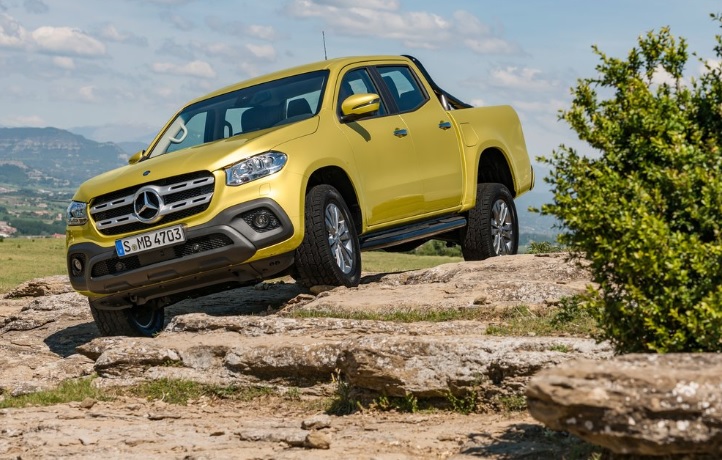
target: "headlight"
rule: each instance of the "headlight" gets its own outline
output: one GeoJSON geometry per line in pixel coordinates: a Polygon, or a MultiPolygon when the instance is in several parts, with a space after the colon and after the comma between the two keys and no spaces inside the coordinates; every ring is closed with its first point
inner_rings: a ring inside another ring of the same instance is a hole
{"type": "Polygon", "coordinates": [[[226,177],[226,184],[230,186],[235,186],[247,183],[252,181],[275,173],[281,170],[287,162],[287,155],[283,153],[274,151],[271,151],[252,157],[238,163],[225,167],[226,177]]]}
{"type": "Polygon", "coordinates": [[[66,216],[67,225],[72,226],[84,225],[88,221],[87,212],[87,204],[83,202],[72,201],[67,209],[66,216]]]}

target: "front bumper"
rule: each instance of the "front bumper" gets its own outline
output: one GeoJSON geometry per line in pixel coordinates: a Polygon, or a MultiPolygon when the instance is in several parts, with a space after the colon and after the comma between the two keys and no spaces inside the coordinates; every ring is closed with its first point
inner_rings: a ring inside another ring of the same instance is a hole
{"type": "Polygon", "coordinates": [[[86,242],[70,246],[67,252],[68,274],[73,288],[79,291],[104,296],[93,300],[96,308],[123,308],[133,304],[142,304],[154,298],[171,296],[214,285],[233,283],[244,284],[269,277],[286,269],[293,263],[293,248],[289,248],[286,254],[246,263],[258,250],[281,242],[290,238],[294,232],[292,223],[285,212],[274,200],[262,198],[228,208],[205,224],[185,229],[186,242],[180,244],[125,257],[118,257],[114,247],[102,247],[94,243],[86,242]],[[279,225],[271,230],[259,231],[247,223],[248,216],[260,210],[270,211],[276,218],[279,225]],[[83,269],[78,271],[73,262],[78,258],[82,263],[83,269]]]}

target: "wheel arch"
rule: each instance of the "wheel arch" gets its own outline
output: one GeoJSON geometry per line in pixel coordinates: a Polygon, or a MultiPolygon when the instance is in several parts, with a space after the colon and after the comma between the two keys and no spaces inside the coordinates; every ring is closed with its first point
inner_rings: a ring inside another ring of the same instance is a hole
{"type": "Polygon", "coordinates": [[[307,194],[310,189],[315,186],[324,184],[333,186],[340,193],[351,213],[357,233],[361,235],[362,229],[362,214],[358,196],[352,181],[347,173],[341,168],[337,166],[325,166],[314,171],[309,177],[304,194],[307,194]]]}
{"type": "Polygon", "coordinates": [[[482,151],[479,157],[477,172],[477,183],[500,183],[506,186],[511,193],[513,197],[516,197],[516,190],[514,182],[514,177],[506,157],[502,151],[496,147],[488,147],[482,151]]]}

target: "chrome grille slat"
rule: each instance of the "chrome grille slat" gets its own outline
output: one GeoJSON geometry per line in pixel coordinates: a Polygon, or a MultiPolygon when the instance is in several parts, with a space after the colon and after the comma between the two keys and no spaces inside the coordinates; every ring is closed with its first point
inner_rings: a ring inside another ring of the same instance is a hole
{"type": "Polygon", "coordinates": [[[118,197],[119,193],[105,195],[109,198],[105,200],[100,196],[90,208],[91,215],[95,221],[96,228],[102,233],[113,235],[133,231],[142,230],[166,223],[169,219],[173,220],[173,215],[178,213],[178,218],[187,217],[201,212],[207,208],[213,196],[214,177],[209,172],[198,172],[204,176],[187,179],[189,175],[179,176],[180,182],[173,182],[173,178],[142,184],[129,189],[125,189],[125,194],[118,197]],[[134,200],[136,193],[142,188],[151,188],[159,193],[163,201],[159,211],[160,221],[152,223],[147,223],[138,218],[134,211],[134,200]]]}

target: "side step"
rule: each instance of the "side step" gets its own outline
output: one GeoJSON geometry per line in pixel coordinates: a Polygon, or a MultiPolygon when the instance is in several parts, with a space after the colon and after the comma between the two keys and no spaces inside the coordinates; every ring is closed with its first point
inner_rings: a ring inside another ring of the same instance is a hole
{"type": "Polygon", "coordinates": [[[466,226],[468,220],[463,216],[455,215],[418,222],[398,227],[369,233],[360,237],[360,246],[362,250],[378,249],[433,236],[466,226]]]}

